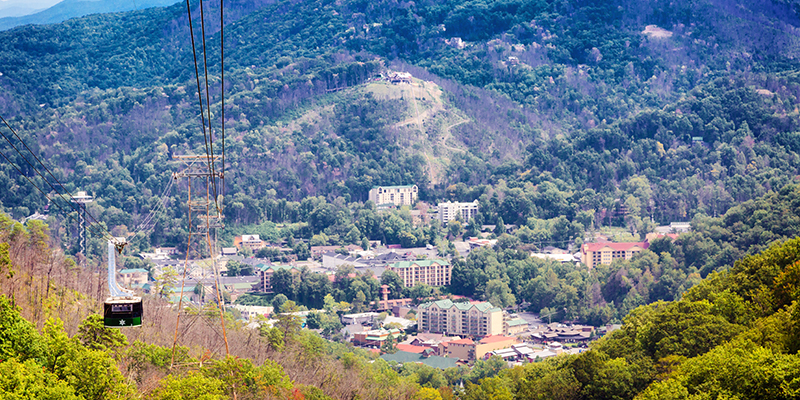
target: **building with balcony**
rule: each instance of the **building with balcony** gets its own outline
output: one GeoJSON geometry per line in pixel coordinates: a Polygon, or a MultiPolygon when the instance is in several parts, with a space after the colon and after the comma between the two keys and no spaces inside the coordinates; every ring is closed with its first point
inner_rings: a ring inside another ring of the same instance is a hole
{"type": "Polygon", "coordinates": [[[415,203],[418,197],[418,187],[415,185],[403,185],[401,186],[380,186],[372,188],[369,192],[369,200],[373,202],[376,206],[386,204],[392,204],[396,206],[409,205],[415,203]]]}
{"type": "Polygon", "coordinates": [[[420,304],[417,310],[418,332],[442,333],[450,335],[483,337],[502,334],[504,329],[503,322],[503,314],[500,308],[495,307],[489,302],[456,302],[447,299],[420,304]]]}
{"type": "Polygon", "coordinates": [[[266,243],[262,240],[261,240],[259,235],[243,235],[234,238],[234,246],[241,250],[246,248],[255,251],[259,250],[265,247],[266,243]]]}
{"type": "Polygon", "coordinates": [[[393,271],[397,273],[403,281],[404,287],[413,287],[417,282],[424,283],[430,286],[446,286],[451,284],[452,265],[447,260],[418,260],[416,261],[402,261],[391,264],[386,267],[386,271],[393,271]]]}
{"type": "Polygon", "coordinates": [[[451,220],[458,219],[459,215],[464,223],[477,216],[479,209],[479,204],[478,200],[471,202],[447,202],[438,204],[438,218],[442,226],[444,226],[451,220]]]}
{"type": "Polygon", "coordinates": [[[259,282],[258,287],[261,292],[268,293],[274,293],[272,278],[275,272],[282,270],[287,270],[294,274],[300,273],[300,269],[294,266],[286,265],[272,265],[258,264],[254,269],[259,276],[259,282]]]}
{"type": "Polygon", "coordinates": [[[590,268],[602,264],[607,265],[612,263],[616,259],[629,259],[649,247],[649,243],[646,241],[643,242],[607,243],[586,243],[581,248],[582,262],[590,268]]]}

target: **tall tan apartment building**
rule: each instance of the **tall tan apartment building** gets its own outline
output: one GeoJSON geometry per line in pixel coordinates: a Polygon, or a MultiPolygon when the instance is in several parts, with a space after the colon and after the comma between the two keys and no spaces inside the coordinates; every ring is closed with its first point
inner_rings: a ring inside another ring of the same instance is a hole
{"type": "Polygon", "coordinates": [[[586,243],[581,248],[582,258],[582,262],[590,268],[602,264],[607,265],[612,263],[616,259],[629,259],[649,247],[649,243],[647,241],[643,242],[609,243],[586,243]]]}
{"type": "Polygon", "coordinates": [[[424,303],[419,306],[417,311],[418,331],[422,332],[441,333],[449,335],[470,336],[478,336],[482,337],[494,335],[503,335],[503,319],[502,310],[487,302],[456,302],[446,299],[437,301],[424,303]]]}
{"type": "Polygon", "coordinates": [[[255,268],[260,279],[259,288],[261,292],[268,293],[274,293],[274,289],[272,279],[273,274],[280,270],[287,270],[294,274],[300,273],[300,270],[296,267],[288,265],[274,265],[258,264],[255,268]]]}
{"type": "Polygon", "coordinates": [[[372,188],[369,192],[369,200],[373,202],[376,205],[389,204],[393,204],[397,206],[408,205],[415,203],[418,197],[418,187],[415,185],[404,185],[402,186],[380,186],[372,188]]]}
{"type": "Polygon", "coordinates": [[[416,261],[402,261],[387,266],[386,269],[397,273],[403,281],[404,287],[413,287],[417,282],[424,283],[431,286],[448,286],[451,282],[452,265],[447,260],[418,260],[416,261]]]}

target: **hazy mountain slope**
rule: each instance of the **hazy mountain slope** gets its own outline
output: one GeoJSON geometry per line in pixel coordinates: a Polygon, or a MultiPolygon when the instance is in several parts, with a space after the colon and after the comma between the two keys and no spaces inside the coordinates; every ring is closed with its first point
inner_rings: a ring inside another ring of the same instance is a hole
{"type": "Polygon", "coordinates": [[[11,16],[0,18],[0,30],[7,30],[18,26],[32,24],[37,25],[58,23],[73,18],[81,17],[92,14],[121,12],[133,10],[139,10],[152,7],[162,7],[175,4],[178,0],[140,0],[136,1],[122,0],[64,0],[53,6],[42,11],[34,13],[25,14],[21,16],[11,16]]]}
{"type": "MultiPolygon", "coordinates": [[[[518,1],[405,3],[315,0],[300,2],[226,2],[226,131],[232,164],[231,192],[251,201],[269,195],[296,200],[313,193],[364,201],[370,185],[417,183],[426,199],[442,198],[449,185],[504,185],[498,203],[513,188],[528,198],[544,197],[507,216],[522,224],[530,217],[547,218],[595,213],[584,223],[616,221],[610,209],[624,205],[658,221],[685,220],[700,212],[720,214],[735,204],[784,185],[797,173],[798,92],[795,3],[769,2],[741,6],[736,1],[702,1],[689,4],[618,2],[592,6],[581,2],[518,1]],[[427,101],[409,91],[409,98],[367,98],[364,83],[391,69],[411,72],[421,90],[431,82],[442,89],[441,113],[421,121],[408,110],[427,101]],[[553,182],[560,192],[555,198],[539,193],[542,182],[553,182]],[[644,182],[648,190],[637,192],[632,182],[644,182]]],[[[26,27],[0,33],[0,111],[40,148],[68,181],[135,215],[142,187],[156,194],[174,166],[165,163],[169,154],[203,151],[186,11],[179,5],[129,13],[96,15],[48,26],[26,27]]],[[[220,138],[219,43],[216,3],[206,3],[209,64],[214,129],[220,138]]],[[[42,208],[44,200],[25,191],[3,194],[8,207],[42,208]]],[[[4,183],[20,180],[14,170],[6,167],[4,183]]]]}

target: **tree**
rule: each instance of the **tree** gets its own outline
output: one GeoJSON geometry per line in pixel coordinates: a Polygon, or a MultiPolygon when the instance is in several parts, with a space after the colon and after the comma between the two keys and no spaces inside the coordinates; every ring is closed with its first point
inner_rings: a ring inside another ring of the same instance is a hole
{"type": "Polygon", "coordinates": [[[497,222],[495,226],[495,228],[493,232],[495,235],[500,236],[506,233],[506,230],[504,222],[502,217],[498,217],[497,222]]]}
{"type": "Polygon", "coordinates": [[[77,339],[86,347],[93,350],[97,350],[114,353],[120,349],[128,345],[127,338],[118,329],[108,328],[104,326],[103,316],[98,314],[91,314],[79,325],[77,339]]]}
{"type": "Polygon", "coordinates": [[[498,279],[494,279],[487,282],[484,297],[494,306],[502,308],[505,308],[516,304],[516,299],[507,283],[498,279]]]}
{"type": "Polygon", "coordinates": [[[288,301],[288,299],[286,295],[278,293],[272,300],[272,305],[276,313],[277,311],[281,309],[284,303],[288,301]]]}
{"type": "Polygon", "coordinates": [[[395,271],[385,271],[381,276],[381,284],[389,286],[389,298],[394,299],[403,298],[403,291],[404,287],[402,279],[395,271]]]}
{"type": "Polygon", "coordinates": [[[507,363],[500,357],[495,355],[485,360],[480,359],[476,361],[468,377],[471,382],[476,383],[482,379],[494,377],[504,369],[508,368],[507,363]]]}
{"type": "Polygon", "coordinates": [[[221,400],[225,398],[221,381],[207,377],[202,374],[194,372],[190,372],[182,376],[168,375],[159,382],[159,386],[146,397],[157,400],[188,400],[192,399],[213,400],[221,400]]]}
{"type": "Polygon", "coordinates": [[[168,297],[175,292],[175,288],[177,283],[177,272],[171,267],[165,267],[157,278],[155,278],[152,291],[156,295],[163,298],[168,297]]]}
{"type": "Polygon", "coordinates": [[[4,270],[6,279],[11,279],[14,274],[14,268],[10,257],[9,250],[10,244],[3,241],[0,245],[0,274],[2,274],[4,270]]]}
{"type": "Polygon", "coordinates": [[[312,312],[310,313],[309,313],[306,319],[306,327],[309,329],[319,329],[322,325],[322,318],[319,312],[312,312]]]}
{"type": "Polygon", "coordinates": [[[422,300],[430,298],[434,293],[434,288],[424,283],[418,282],[410,289],[410,294],[413,303],[418,304],[422,300]]]}
{"type": "Polygon", "coordinates": [[[442,400],[442,397],[439,391],[433,388],[427,387],[423,387],[414,395],[413,400],[442,400]]]}
{"type": "Polygon", "coordinates": [[[447,224],[448,233],[450,238],[452,239],[456,238],[460,236],[462,232],[462,223],[456,220],[450,220],[447,224]]]}
{"type": "Polygon", "coordinates": [[[22,317],[16,307],[12,306],[10,301],[4,295],[0,295],[0,359],[7,360],[7,359],[16,358],[21,361],[29,359],[41,360],[45,351],[44,344],[38,333],[33,325],[22,317]]]}
{"type": "Polygon", "coordinates": [[[229,260],[226,265],[227,271],[227,276],[232,277],[239,276],[241,273],[241,264],[237,261],[233,260],[229,260]]]}
{"type": "Polygon", "coordinates": [[[356,294],[355,298],[352,304],[353,310],[357,313],[363,312],[367,310],[366,297],[363,291],[359,290],[356,294]]]}
{"type": "Polygon", "coordinates": [[[396,346],[396,341],[393,335],[389,335],[389,336],[381,345],[381,352],[386,353],[393,354],[397,352],[398,350],[396,346]]]}
{"type": "Polygon", "coordinates": [[[307,246],[304,242],[300,242],[294,247],[294,251],[297,256],[298,260],[308,260],[311,256],[310,249],[309,251],[308,244],[307,246]]]}

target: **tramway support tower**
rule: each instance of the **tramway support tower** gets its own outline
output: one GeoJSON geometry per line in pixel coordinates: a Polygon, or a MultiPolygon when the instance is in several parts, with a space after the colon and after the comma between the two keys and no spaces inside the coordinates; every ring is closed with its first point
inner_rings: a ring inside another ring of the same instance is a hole
{"type": "MultiPolygon", "coordinates": [[[[205,236],[211,233],[213,229],[223,228],[221,209],[216,208],[220,202],[215,201],[213,190],[216,180],[222,180],[223,174],[218,171],[212,171],[209,165],[220,162],[222,156],[190,155],[174,155],[173,159],[184,163],[184,169],[173,174],[174,179],[188,178],[188,196],[187,203],[191,227],[190,234],[194,235],[205,236]]],[[[208,249],[212,254],[215,249],[208,249]]]]}
{"type": "MultiPolygon", "coordinates": [[[[206,250],[210,258],[213,271],[213,285],[219,310],[222,333],[225,343],[225,350],[228,355],[228,344],[223,315],[224,311],[224,303],[222,299],[220,283],[220,273],[217,265],[216,248],[216,230],[223,228],[222,203],[221,197],[217,193],[217,182],[221,190],[224,174],[215,170],[214,166],[221,164],[222,156],[212,155],[174,155],[173,160],[182,163],[184,168],[179,172],[173,174],[174,179],[188,179],[187,204],[190,235],[182,281],[185,281],[190,258],[194,255],[201,257],[204,252],[203,245],[207,246],[206,250]]],[[[180,314],[176,324],[175,343],[177,343],[177,333],[180,320],[180,314]]],[[[182,305],[183,299],[183,286],[179,302],[179,309],[182,305]]],[[[203,270],[201,274],[205,282],[206,276],[203,270]]]]}
{"type": "Polygon", "coordinates": [[[89,195],[84,191],[80,191],[71,197],[71,201],[75,203],[79,204],[80,209],[78,213],[79,217],[80,231],[79,233],[80,237],[80,252],[86,259],[86,205],[93,201],[93,196],[89,195]]]}

